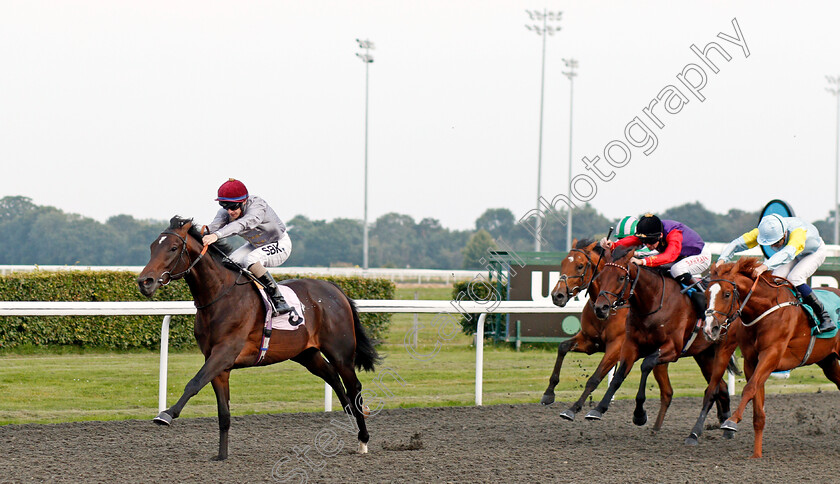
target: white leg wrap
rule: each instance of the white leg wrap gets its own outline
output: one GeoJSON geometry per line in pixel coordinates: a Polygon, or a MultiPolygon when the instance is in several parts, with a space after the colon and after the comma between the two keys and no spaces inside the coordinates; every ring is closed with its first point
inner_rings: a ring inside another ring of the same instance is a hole
{"type": "Polygon", "coordinates": [[[367,444],[360,441],[359,444],[359,448],[358,452],[361,454],[367,454],[368,452],[368,448],[367,444]]]}

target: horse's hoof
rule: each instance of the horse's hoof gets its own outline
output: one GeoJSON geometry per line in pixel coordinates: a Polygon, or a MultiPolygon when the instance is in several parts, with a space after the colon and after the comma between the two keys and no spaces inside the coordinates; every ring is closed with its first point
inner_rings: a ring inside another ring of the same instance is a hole
{"type": "Polygon", "coordinates": [[[170,426],[173,419],[171,415],[164,411],[161,411],[153,420],[154,423],[159,425],[166,426],[170,426]]]}
{"type": "Polygon", "coordinates": [[[685,440],[685,445],[692,446],[696,446],[699,444],[698,440],[698,436],[694,433],[692,432],[685,440]]]}
{"type": "Polygon", "coordinates": [[[544,394],[541,398],[541,399],[540,403],[545,406],[550,405],[555,401],[555,396],[553,395],[544,394]]]}
{"type": "Polygon", "coordinates": [[[736,423],[732,421],[727,419],[721,426],[720,428],[725,431],[730,431],[734,433],[738,430],[737,425],[736,423]]]}
{"type": "Polygon", "coordinates": [[[641,426],[645,425],[647,421],[647,417],[646,412],[644,412],[640,415],[634,415],[633,419],[633,423],[638,426],[641,426]]]}
{"type": "Polygon", "coordinates": [[[733,439],[735,434],[734,430],[724,429],[723,436],[724,439],[733,439]]]}
{"type": "Polygon", "coordinates": [[[211,461],[223,461],[227,459],[227,456],[218,455],[211,458],[211,461]]]}
{"type": "Polygon", "coordinates": [[[367,444],[360,441],[359,444],[358,454],[367,454],[368,452],[368,448],[367,444]]]}
{"type": "Polygon", "coordinates": [[[565,420],[570,421],[574,421],[575,416],[575,412],[569,409],[566,410],[560,413],[560,417],[565,420]]]}
{"type": "Polygon", "coordinates": [[[587,413],[585,417],[586,420],[601,420],[603,415],[600,411],[594,409],[587,413]]]}

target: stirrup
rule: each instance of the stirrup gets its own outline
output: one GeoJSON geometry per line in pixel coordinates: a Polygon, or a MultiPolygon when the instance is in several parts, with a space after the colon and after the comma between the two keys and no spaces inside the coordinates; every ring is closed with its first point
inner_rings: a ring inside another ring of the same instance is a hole
{"type": "Polygon", "coordinates": [[[272,315],[275,316],[284,314],[288,313],[292,311],[292,307],[283,301],[284,303],[281,307],[278,303],[271,298],[269,298],[271,303],[272,309],[272,315]]]}

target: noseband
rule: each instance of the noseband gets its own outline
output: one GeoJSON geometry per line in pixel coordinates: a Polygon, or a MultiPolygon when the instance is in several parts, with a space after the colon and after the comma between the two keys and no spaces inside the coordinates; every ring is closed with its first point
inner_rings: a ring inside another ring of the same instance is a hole
{"type": "Polygon", "coordinates": [[[167,230],[161,233],[175,236],[182,241],[182,248],[177,260],[173,266],[171,271],[168,270],[163,272],[157,282],[162,286],[165,286],[174,280],[180,279],[190,272],[206,253],[208,246],[204,245],[202,250],[197,258],[190,263],[190,259],[187,250],[187,240],[174,231],[167,230]],[[171,274],[181,262],[182,258],[186,258],[188,266],[185,270],[176,274],[171,274]]]}

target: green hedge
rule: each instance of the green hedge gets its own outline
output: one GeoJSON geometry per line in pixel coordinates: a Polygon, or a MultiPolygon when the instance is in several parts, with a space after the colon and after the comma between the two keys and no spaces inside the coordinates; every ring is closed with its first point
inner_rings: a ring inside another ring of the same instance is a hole
{"type": "MultiPolygon", "coordinates": [[[[453,289],[452,296],[454,301],[492,301],[496,300],[503,301],[507,300],[507,290],[506,286],[497,284],[495,280],[492,280],[482,277],[466,281],[460,281],[453,284],[453,289]]],[[[469,318],[465,315],[461,315],[460,324],[464,333],[470,335],[475,334],[477,327],[477,323],[479,314],[470,314],[469,318]]],[[[485,332],[490,331],[493,329],[488,323],[485,327],[485,332]]]]}
{"type": "MultiPolygon", "coordinates": [[[[160,345],[161,316],[84,316],[42,317],[0,316],[0,348],[10,348],[20,345],[70,345],[114,349],[148,348],[157,349],[160,345]]],[[[0,276],[0,300],[7,301],[147,301],[137,288],[135,273],[122,271],[64,271],[58,272],[32,271],[0,276]]],[[[383,279],[369,279],[349,277],[317,277],[337,283],[352,299],[393,299],[395,288],[393,282],[383,279]]],[[[195,346],[193,331],[194,315],[172,316],[169,344],[171,348],[185,348],[195,346]]],[[[152,300],[163,301],[193,300],[184,280],[178,280],[158,290],[152,300]]],[[[390,324],[390,314],[362,313],[361,320],[371,337],[378,339],[382,337],[390,324]]],[[[277,280],[298,277],[290,275],[274,275],[277,280]]]]}

